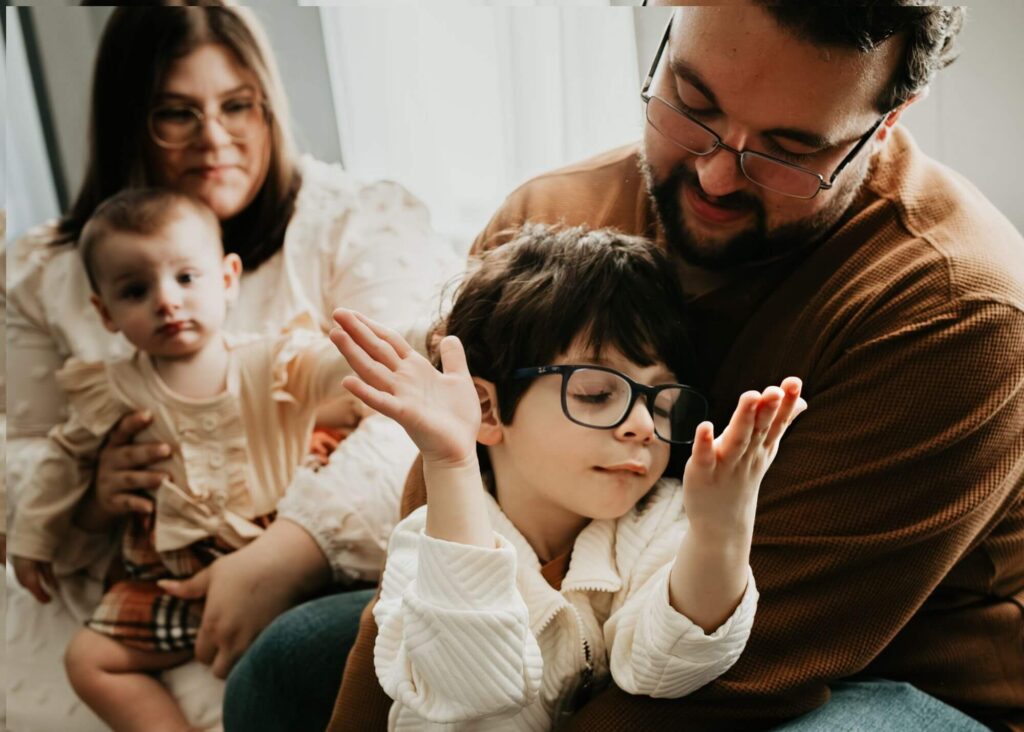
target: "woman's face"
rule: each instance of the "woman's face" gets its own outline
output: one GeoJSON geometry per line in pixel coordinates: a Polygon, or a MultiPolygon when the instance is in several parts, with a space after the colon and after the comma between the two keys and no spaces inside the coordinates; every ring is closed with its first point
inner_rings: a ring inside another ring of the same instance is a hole
{"type": "Polygon", "coordinates": [[[156,143],[152,131],[148,134],[150,169],[156,184],[167,186],[195,196],[205,202],[222,221],[233,217],[245,209],[258,193],[267,175],[272,144],[268,121],[263,113],[253,114],[251,124],[238,125],[239,111],[247,108],[260,110],[264,97],[256,75],[240,64],[232,53],[220,45],[206,44],[174,62],[170,67],[155,101],[153,110],[159,110],[158,118],[179,127],[190,118],[186,108],[191,107],[202,113],[203,120],[193,136],[172,149],[156,143]]]}

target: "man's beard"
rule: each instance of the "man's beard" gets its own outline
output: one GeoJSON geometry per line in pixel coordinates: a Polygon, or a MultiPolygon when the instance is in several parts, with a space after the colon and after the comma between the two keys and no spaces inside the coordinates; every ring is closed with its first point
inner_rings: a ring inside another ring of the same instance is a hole
{"type": "Polygon", "coordinates": [[[766,212],[762,201],[748,192],[740,191],[715,199],[712,205],[753,214],[754,224],[749,228],[726,240],[703,240],[694,234],[687,224],[681,202],[684,189],[688,186],[694,194],[707,200],[700,186],[697,174],[680,162],[665,179],[657,182],[645,155],[641,154],[640,165],[654,209],[662,225],[669,250],[691,264],[714,270],[724,270],[739,266],[778,258],[808,247],[823,238],[840,219],[849,206],[865,174],[866,163],[845,170],[847,186],[833,190],[832,200],[826,207],[808,218],[768,229],[766,212]]]}

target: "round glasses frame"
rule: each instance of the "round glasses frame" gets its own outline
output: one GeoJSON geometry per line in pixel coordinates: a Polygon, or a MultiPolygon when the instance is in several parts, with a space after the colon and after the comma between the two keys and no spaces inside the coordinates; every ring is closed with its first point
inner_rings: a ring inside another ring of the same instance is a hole
{"type": "MultiPolygon", "coordinates": [[[[151,110],[147,117],[147,125],[151,139],[161,148],[174,150],[186,148],[194,142],[202,133],[204,126],[211,117],[193,105],[183,105],[174,109],[190,112],[195,121],[195,130],[189,136],[180,142],[174,143],[161,139],[157,133],[154,115],[165,108],[158,107],[151,110]]],[[[243,142],[249,138],[251,131],[241,135],[233,133],[223,119],[225,113],[222,108],[212,119],[217,122],[229,137],[236,142],[243,142]]],[[[270,121],[271,113],[269,103],[264,99],[253,103],[260,108],[261,119],[264,124],[270,121]]]]}
{"type": "Polygon", "coordinates": [[[692,154],[699,156],[708,156],[722,148],[738,157],[741,171],[746,178],[756,185],[786,196],[807,200],[813,198],[822,190],[828,190],[832,188],[837,177],[867,144],[873,135],[889,115],[889,111],[883,114],[861,138],[828,178],[817,172],[764,153],[738,149],[726,144],[716,132],[689,114],[659,96],[650,94],[650,89],[656,69],[669,39],[673,17],[670,17],[658,48],[641,90],[640,95],[646,107],[646,118],[649,124],[674,144],[692,154]],[[750,177],[743,163],[750,157],[754,157],[816,179],[817,186],[812,193],[805,195],[773,187],[750,177]],[[693,150],[664,132],[655,124],[650,115],[650,103],[653,99],[664,105],[691,124],[703,130],[714,141],[709,150],[693,150]]]}
{"type": "MultiPolygon", "coordinates": [[[[701,393],[689,386],[682,384],[665,384],[650,386],[639,383],[617,370],[603,366],[563,364],[538,367],[519,368],[512,372],[511,378],[517,380],[555,374],[562,375],[561,392],[561,403],[563,414],[572,422],[581,426],[594,429],[615,429],[625,422],[633,410],[636,400],[641,395],[645,397],[645,405],[654,420],[653,406],[659,393],[669,389],[681,389],[688,397],[692,397],[700,408],[701,416],[700,421],[706,418],[708,410],[707,401],[701,393]],[[567,398],[567,388],[571,376],[578,370],[601,371],[612,374],[626,382],[630,388],[630,397],[621,417],[613,424],[605,426],[597,426],[580,421],[570,414],[567,398]]],[[[693,437],[683,440],[668,439],[659,434],[655,427],[655,437],[664,442],[677,445],[692,445],[693,437]]]]}

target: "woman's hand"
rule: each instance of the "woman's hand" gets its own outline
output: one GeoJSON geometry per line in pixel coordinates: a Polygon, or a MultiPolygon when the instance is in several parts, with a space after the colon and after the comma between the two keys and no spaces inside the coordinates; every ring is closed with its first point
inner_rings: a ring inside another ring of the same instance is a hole
{"type": "Polygon", "coordinates": [[[426,463],[437,465],[463,465],[474,456],[481,417],[479,398],[469,372],[461,342],[456,337],[447,337],[439,344],[444,373],[437,371],[429,361],[417,352],[398,334],[353,311],[338,308],[333,315],[339,327],[331,331],[331,339],[358,375],[345,377],[343,385],[369,407],[393,419],[403,427],[422,452],[426,463]]]}
{"type": "Polygon", "coordinates": [[[711,422],[704,422],[697,428],[691,456],[685,468],[683,484],[685,506],[692,530],[705,535],[722,535],[734,530],[746,530],[752,523],[760,483],[777,453],[779,441],[794,418],[808,407],[800,395],[802,384],[797,377],[789,377],[778,387],[769,387],[761,393],[754,391],[743,393],[728,426],[716,440],[711,422]]]}
{"type": "Polygon", "coordinates": [[[153,509],[152,499],[141,492],[147,489],[155,491],[166,477],[165,473],[146,469],[150,465],[171,456],[171,447],[165,443],[132,444],[133,438],[153,420],[150,414],[138,411],[123,416],[111,431],[98,459],[93,485],[76,511],[75,522],[79,527],[92,532],[105,532],[117,518],[129,513],[151,513],[153,509]]]}
{"type": "Polygon", "coordinates": [[[52,564],[23,557],[12,555],[11,562],[19,584],[31,593],[37,601],[44,604],[50,602],[51,598],[44,587],[48,587],[52,590],[57,589],[57,582],[52,571],[52,564]]]}
{"type": "Polygon", "coordinates": [[[216,559],[210,566],[186,580],[162,580],[157,583],[169,594],[184,599],[207,598],[195,646],[196,659],[211,667],[212,673],[219,678],[226,678],[231,669],[263,629],[279,615],[327,584],[331,577],[327,560],[314,540],[304,529],[287,520],[277,520],[262,535],[245,547],[216,559]]]}

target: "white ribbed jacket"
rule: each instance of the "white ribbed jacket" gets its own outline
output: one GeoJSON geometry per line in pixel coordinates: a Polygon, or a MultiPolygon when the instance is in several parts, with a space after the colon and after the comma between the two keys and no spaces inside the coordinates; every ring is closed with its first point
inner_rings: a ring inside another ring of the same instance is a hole
{"type": "Polygon", "coordinates": [[[668,596],[669,573],[687,525],[679,481],[662,479],[642,504],[619,519],[592,521],[577,538],[560,592],[544,581],[536,553],[491,497],[487,497],[497,548],[490,549],[438,540],[424,534],[426,507],[419,508],[399,524],[391,536],[379,603],[373,609],[378,628],[374,661],[382,688],[395,700],[388,719],[390,730],[548,730],[583,701],[590,690],[612,678],[619,687],[630,693],[672,698],[689,694],[729,670],[745,646],[755,614],[757,595],[752,573],[742,600],[732,616],[710,635],[670,606],[668,596]]]}

